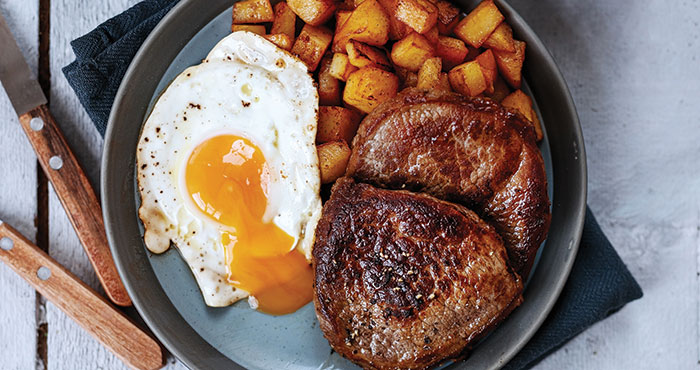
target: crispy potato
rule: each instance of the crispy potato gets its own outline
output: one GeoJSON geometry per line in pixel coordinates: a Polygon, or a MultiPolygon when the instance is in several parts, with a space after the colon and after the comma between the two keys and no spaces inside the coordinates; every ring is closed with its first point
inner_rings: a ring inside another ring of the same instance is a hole
{"type": "Polygon", "coordinates": [[[399,66],[394,66],[395,72],[399,79],[400,84],[400,91],[408,87],[417,87],[417,73],[408,70],[399,66]]]}
{"type": "MultiPolygon", "coordinates": [[[[394,97],[398,93],[399,80],[397,76],[392,73],[376,67],[368,66],[357,70],[348,77],[343,96],[343,101],[347,104],[365,113],[369,113],[377,107],[381,103],[394,97]]],[[[373,0],[366,0],[364,4],[368,1],[373,0]]]]}
{"type": "Polygon", "coordinates": [[[359,113],[350,109],[338,106],[320,106],[319,111],[318,126],[316,140],[317,143],[323,143],[342,140],[348,143],[352,143],[352,140],[357,130],[362,117],[359,113]]]}
{"type": "Polygon", "coordinates": [[[317,150],[319,162],[321,182],[325,184],[333,182],[344,175],[351,153],[351,151],[347,143],[343,141],[336,141],[322,144],[317,146],[317,150]]]}
{"type": "Polygon", "coordinates": [[[479,48],[504,19],[504,17],[500,12],[492,0],[484,0],[471,12],[455,26],[454,32],[458,37],[473,47],[479,48]]]}
{"type": "Polygon", "coordinates": [[[346,44],[346,50],[351,64],[359,68],[372,65],[388,70],[391,68],[391,64],[386,55],[384,50],[352,40],[346,44]]]}
{"type": "Polygon", "coordinates": [[[395,12],[395,15],[398,20],[406,24],[411,28],[420,34],[424,34],[437,24],[438,10],[429,0],[398,0],[395,12]]]}
{"type": "Polygon", "coordinates": [[[331,75],[330,72],[332,61],[332,55],[324,55],[320,64],[318,75],[318,85],[319,105],[340,105],[342,101],[341,96],[341,85],[339,80],[331,75]]]}
{"type": "Polygon", "coordinates": [[[443,59],[443,65],[445,70],[449,70],[465,61],[465,59],[469,50],[462,40],[445,36],[439,36],[436,52],[437,56],[443,59]]]}
{"type": "Polygon", "coordinates": [[[389,35],[389,40],[398,40],[404,37],[409,34],[412,30],[409,26],[404,23],[396,18],[396,9],[398,4],[398,0],[378,0],[384,9],[390,20],[389,35]]]}
{"type": "Polygon", "coordinates": [[[288,5],[290,9],[304,21],[304,22],[313,26],[318,26],[324,23],[333,16],[336,8],[335,2],[332,0],[288,0],[288,5]]]}
{"type": "Polygon", "coordinates": [[[448,74],[444,72],[441,72],[439,78],[438,82],[435,88],[439,90],[449,91],[453,91],[452,90],[449,80],[448,74]]]}
{"type": "Polygon", "coordinates": [[[485,78],[480,65],[477,61],[469,61],[458,66],[452,69],[448,74],[449,81],[452,89],[464,95],[471,96],[477,96],[486,90],[487,86],[485,78]]]}
{"type": "Polygon", "coordinates": [[[460,10],[448,1],[444,0],[438,0],[435,4],[438,10],[438,20],[437,25],[440,35],[450,35],[459,21],[460,10]]]}
{"type": "Polygon", "coordinates": [[[497,74],[494,83],[494,91],[491,93],[484,94],[488,97],[495,101],[500,102],[507,96],[510,94],[510,89],[507,84],[501,76],[497,74]]]}
{"type": "Polygon", "coordinates": [[[389,18],[381,4],[374,0],[366,0],[359,5],[337,31],[335,35],[333,49],[334,52],[341,52],[345,51],[345,46],[348,41],[353,40],[376,46],[382,46],[388,41],[390,22],[389,18]]]}
{"type": "Polygon", "coordinates": [[[336,12],[336,30],[338,30],[345,22],[349,17],[351,15],[352,11],[348,10],[339,10],[337,11],[336,12]]]}
{"type": "Polygon", "coordinates": [[[350,74],[356,71],[358,69],[350,63],[349,58],[346,54],[338,53],[334,53],[331,64],[329,70],[329,74],[335,78],[342,81],[346,81],[350,74]]]}
{"type": "Polygon", "coordinates": [[[277,34],[263,35],[266,39],[270,41],[282,49],[289,51],[291,50],[293,44],[291,39],[290,39],[288,35],[280,33],[281,34],[277,34]]]}
{"type": "Polygon", "coordinates": [[[515,91],[503,99],[501,103],[504,107],[512,109],[519,112],[532,123],[536,134],[537,141],[542,140],[543,137],[543,133],[539,119],[533,107],[531,98],[526,94],[520,90],[515,90],[515,91]]]}
{"type": "Polygon", "coordinates": [[[263,35],[264,36],[266,32],[265,27],[264,25],[239,24],[232,24],[231,28],[232,32],[241,31],[246,31],[254,33],[259,35],[263,35]]]}
{"type": "Polygon", "coordinates": [[[414,32],[395,43],[392,48],[391,55],[391,59],[394,64],[414,72],[418,71],[423,63],[428,59],[434,56],[435,52],[434,48],[424,36],[414,32]]]}
{"type": "Polygon", "coordinates": [[[234,3],[233,8],[233,24],[257,23],[270,22],[274,20],[274,13],[269,0],[245,0],[234,3]]]}
{"type": "Polygon", "coordinates": [[[307,66],[310,71],[314,71],[320,62],[326,50],[329,46],[333,38],[331,31],[323,27],[316,27],[306,23],[302,29],[299,35],[293,45],[291,52],[300,58],[307,66]]]}
{"type": "Polygon", "coordinates": [[[496,50],[508,52],[515,52],[515,46],[512,29],[506,22],[501,22],[501,23],[488,38],[484,41],[483,46],[489,48],[496,50]]]}
{"type": "Polygon", "coordinates": [[[521,74],[525,56],[526,43],[524,41],[514,40],[516,51],[512,53],[494,50],[494,56],[500,72],[503,77],[509,85],[516,89],[520,88],[522,78],[521,74]]]}
{"type": "Polygon", "coordinates": [[[291,42],[293,42],[295,37],[296,23],[296,15],[289,7],[286,2],[279,2],[274,7],[274,19],[271,27],[270,34],[286,34],[291,42]]]}
{"type": "Polygon", "coordinates": [[[439,32],[437,28],[437,26],[435,26],[428,31],[424,34],[423,35],[430,43],[432,45],[437,45],[439,41],[439,32]]]}
{"type": "Polygon", "coordinates": [[[479,64],[482,69],[483,74],[486,81],[487,88],[485,92],[488,94],[494,93],[494,82],[498,73],[497,67],[493,53],[491,49],[488,50],[476,57],[475,59],[479,64]]]}
{"type": "Polygon", "coordinates": [[[439,57],[435,57],[427,60],[421,67],[418,73],[417,78],[417,87],[424,89],[430,89],[434,88],[438,85],[440,81],[440,77],[442,70],[442,61],[439,57]]]}

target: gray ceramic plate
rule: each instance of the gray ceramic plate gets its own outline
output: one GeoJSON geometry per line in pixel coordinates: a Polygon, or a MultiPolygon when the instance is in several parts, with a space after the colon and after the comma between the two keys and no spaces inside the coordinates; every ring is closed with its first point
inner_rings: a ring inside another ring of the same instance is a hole
{"type": "MultiPolygon", "coordinates": [[[[199,63],[215,43],[230,32],[230,0],[182,0],[164,19],[145,42],[128,70],[115,100],[105,141],[102,169],[102,200],[107,233],[119,271],[137,309],[153,331],[171,352],[191,368],[233,369],[241,367],[267,369],[324,369],[356,367],[332,352],[319,330],[311,303],[292,315],[273,317],[250,310],[245,302],[225,308],[206,307],[189,270],[174,248],[162,255],[150,255],[143,244],[141,226],[137,216],[138,198],[134,179],[135,152],[141,126],[154,100],[173,78],[188,66],[199,63]]],[[[547,136],[541,146],[548,173],[553,215],[550,233],[527,285],[524,303],[476,348],[468,360],[450,367],[498,368],[512,358],[537,330],[555,302],[565,282],[576,254],[584,220],[586,192],[586,164],[582,136],[575,108],[565,83],[552,58],[536,35],[506,3],[500,1],[499,6],[512,26],[517,37],[527,42],[525,78],[538,106],[547,136]]],[[[477,1],[458,1],[466,9],[471,9],[477,1]]]]}

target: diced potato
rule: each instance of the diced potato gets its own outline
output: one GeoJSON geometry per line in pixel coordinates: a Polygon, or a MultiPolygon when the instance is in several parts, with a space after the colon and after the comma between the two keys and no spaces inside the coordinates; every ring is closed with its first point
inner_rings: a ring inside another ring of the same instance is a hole
{"type": "Polygon", "coordinates": [[[396,9],[398,4],[398,0],[378,0],[384,9],[390,20],[389,35],[389,40],[398,40],[404,37],[413,31],[410,27],[396,18],[396,9]]]}
{"type": "Polygon", "coordinates": [[[479,48],[483,43],[503,20],[505,18],[498,9],[492,0],[484,0],[471,12],[455,26],[454,32],[458,37],[473,47],[479,48]]]}
{"type": "Polygon", "coordinates": [[[442,70],[442,62],[439,57],[435,57],[427,60],[421,67],[418,73],[417,78],[417,87],[424,89],[432,89],[438,86],[440,81],[440,77],[442,70]]]}
{"type": "Polygon", "coordinates": [[[434,46],[438,44],[439,40],[439,32],[436,26],[435,26],[425,33],[423,34],[425,37],[430,43],[430,44],[434,46]]]}
{"type": "Polygon", "coordinates": [[[260,35],[265,35],[266,30],[264,25],[239,24],[232,24],[231,28],[232,32],[241,31],[246,31],[254,33],[260,35]]]}
{"type": "Polygon", "coordinates": [[[487,87],[485,78],[481,68],[477,61],[471,61],[462,64],[452,69],[448,74],[450,84],[453,89],[454,90],[466,96],[476,96],[485,91],[487,87]]]}
{"type": "Polygon", "coordinates": [[[417,87],[417,72],[413,72],[399,66],[395,66],[395,72],[399,79],[400,85],[400,91],[408,87],[417,87]]]}
{"type": "Polygon", "coordinates": [[[331,31],[323,27],[316,27],[306,23],[302,29],[299,35],[293,45],[291,52],[300,58],[307,66],[310,71],[314,71],[320,62],[326,50],[329,46],[333,38],[331,31]]]}
{"type": "Polygon", "coordinates": [[[497,74],[496,78],[494,81],[494,89],[493,93],[487,94],[485,95],[494,100],[500,102],[507,96],[510,94],[510,89],[507,84],[500,75],[497,74]]]}
{"type": "Polygon", "coordinates": [[[381,49],[352,40],[346,44],[346,50],[351,64],[359,68],[372,65],[385,69],[390,69],[391,65],[387,57],[385,52],[381,49]]]}
{"type": "Polygon", "coordinates": [[[288,35],[280,33],[281,34],[277,34],[263,35],[266,39],[270,41],[282,49],[289,51],[291,50],[293,44],[291,39],[290,39],[288,35]]]}
{"type": "Polygon", "coordinates": [[[331,75],[330,72],[332,61],[332,55],[325,55],[320,64],[318,76],[318,85],[319,105],[340,105],[342,101],[341,96],[341,88],[339,80],[331,75]]]}
{"type": "Polygon", "coordinates": [[[318,145],[317,150],[319,162],[321,182],[325,184],[333,182],[344,175],[351,153],[351,151],[347,143],[343,141],[335,141],[318,145]]]}
{"type": "Polygon", "coordinates": [[[437,24],[438,10],[429,0],[398,0],[395,15],[398,20],[406,24],[411,28],[420,34],[424,34],[437,24]]]}
{"type": "MultiPolygon", "coordinates": [[[[399,81],[398,77],[392,73],[376,67],[370,66],[361,68],[349,75],[344,91],[343,98],[345,103],[365,113],[369,113],[376,108],[379,104],[390,99],[396,95],[398,91],[399,81]]],[[[366,0],[363,4],[367,2],[373,0],[366,0]]]]}
{"type": "Polygon", "coordinates": [[[336,30],[338,30],[345,22],[349,17],[351,15],[352,11],[348,10],[338,10],[336,13],[336,30]]]}
{"type": "Polygon", "coordinates": [[[437,26],[440,34],[445,35],[450,35],[455,27],[459,21],[460,10],[448,1],[444,0],[438,0],[435,4],[438,10],[438,19],[437,26]]]}
{"type": "Polygon", "coordinates": [[[342,140],[348,143],[352,143],[352,140],[358,128],[362,116],[357,112],[350,109],[339,106],[319,106],[319,113],[316,143],[323,143],[342,140]]]}
{"type": "Polygon", "coordinates": [[[359,5],[337,31],[335,36],[333,50],[335,52],[343,52],[346,44],[351,39],[371,45],[382,46],[388,41],[389,27],[389,18],[384,9],[376,0],[366,0],[359,5]]]}
{"type": "Polygon", "coordinates": [[[449,70],[465,61],[468,51],[468,49],[464,42],[455,38],[444,36],[439,36],[437,46],[436,55],[443,59],[443,63],[445,70],[449,70]]]}
{"type": "Polygon", "coordinates": [[[543,137],[543,133],[539,119],[533,107],[531,98],[526,94],[520,90],[517,90],[512,93],[503,99],[501,103],[504,107],[513,109],[519,112],[532,123],[536,134],[536,138],[539,142],[543,137]]]}
{"type": "Polygon", "coordinates": [[[333,56],[329,71],[329,74],[335,78],[342,81],[346,81],[350,74],[356,71],[358,69],[350,63],[349,58],[346,54],[338,53],[334,53],[333,56]]]}
{"type": "Polygon", "coordinates": [[[506,22],[502,22],[484,42],[482,46],[496,50],[508,52],[515,52],[515,46],[512,29],[506,22]]]}
{"type": "Polygon", "coordinates": [[[334,0],[288,0],[288,7],[306,23],[314,26],[318,26],[324,23],[333,16],[336,6],[334,0]]]}
{"type": "Polygon", "coordinates": [[[274,20],[274,13],[269,0],[244,0],[234,3],[233,8],[233,24],[257,23],[270,22],[274,20]]]}
{"type": "Polygon", "coordinates": [[[350,11],[354,10],[355,6],[355,1],[353,0],[344,0],[336,3],[336,8],[339,10],[346,11],[350,11]]]}
{"type": "Polygon", "coordinates": [[[475,59],[479,64],[482,69],[483,74],[486,81],[487,88],[485,92],[489,94],[494,92],[494,82],[498,73],[497,67],[493,53],[491,49],[488,50],[476,57],[475,59]]]}
{"type": "Polygon", "coordinates": [[[499,71],[508,84],[517,89],[520,88],[522,78],[521,74],[525,56],[526,43],[524,41],[514,40],[516,51],[512,53],[494,50],[494,55],[499,71]]]}
{"type": "Polygon", "coordinates": [[[428,59],[434,56],[435,52],[434,48],[424,36],[414,32],[404,38],[398,41],[393,45],[391,53],[391,59],[394,64],[414,72],[418,71],[423,63],[428,59]]]}
{"type": "Polygon", "coordinates": [[[437,86],[435,88],[439,90],[449,91],[453,91],[452,90],[449,80],[448,74],[444,72],[441,72],[440,75],[437,86]]]}
{"type": "Polygon", "coordinates": [[[294,42],[296,27],[296,15],[289,7],[286,2],[280,2],[275,5],[274,10],[275,17],[271,27],[270,34],[284,34],[288,36],[290,42],[294,42]]]}

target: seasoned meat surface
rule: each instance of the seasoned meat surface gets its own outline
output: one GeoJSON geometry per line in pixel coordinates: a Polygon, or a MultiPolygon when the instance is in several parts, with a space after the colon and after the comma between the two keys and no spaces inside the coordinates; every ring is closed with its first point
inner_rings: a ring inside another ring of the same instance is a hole
{"type": "Polygon", "coordinates": [[[364,119],[353,142],[353,151],[346,174],[360,181],[391,189],[405,189],[428,193],[438,198],[459,203],[473,210],[494,226],[504,239],[512,266],[522,277],[527,278],[538,248],[545,238],[550,224],[550,205],[547,193],[547,183],[543,159],[537,146],[533,128],[522,116],[510,112],[488,99],[472,99],[455,93],[409,89],[376,109],[364,119]]]}
{"type": "Polygon", "coordinates": [[[431,196],[407,191],[380,189],[345,177],[336,181],[317,228],[312,262],[315,273],[315,292],[314,301],[321,329],[335,351],[366,368],[375,369],[425,369],[460,355],[508,315],[522,300],[522,283],[518,275],[508,266],[506,251],[501,238],[494,229],[465,207],[439,200],[431,196]]]}

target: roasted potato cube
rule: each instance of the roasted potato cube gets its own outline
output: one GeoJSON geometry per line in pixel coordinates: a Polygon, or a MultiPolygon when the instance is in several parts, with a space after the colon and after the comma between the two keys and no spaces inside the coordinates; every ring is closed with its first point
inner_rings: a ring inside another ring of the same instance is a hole
{"type": "Polygon", "coordinates": [[[325,55],[322,60],[319,66],[318,79],[318,85],[319,105],[340,105],[342,102],[341,96],[342,88],[339,80],[331,75],[330,71],[332,62],[332,55],[325,55]]]}
{"type": "Polygon", "coordinates": [[[326,50],[329,46],[333,38],[331,31],[323,27],[316,27],[306,23],[302,29],[299,35],[293,45],[291,52],[300,58],[307,66],[310,71],[314,71],[320,62],[326,50]]]}
{"type": "Polygon", "coordinates": [[[478,95],[485,91],[487,87],[485,78],[482,71],[481,67],[477,61],[471,61],[462,64],[452,69],[448,74],[449,81],[452,89],[464,95],[473,97],[478,95]]]}
{"type": "Polygon", "coordinates": [[[514,40],[516,51],[512,53],[494,50],[494,56],[500,72],[503,77],[509,85],[516,89],[520,88],[522,78],[521,74],[525,56],[526,43],[524,41],[514,40]]]}
{"type": "Polygon", "coordinates": [[[234,3],[233,8],[233,24],[257,23],[270,22],[274,20],[274,13],[269,0],[245,0],[234,3]]]}
{"type": "MultiPolygon", "coordinates": [[[[373,66],[368,66],[357,70],[349,76],[344,90],[343,99],[345,103],[365,113],[369,113],[377,107],[381,103],[394,97],[398,93],[399,80],[397,76],[392,73],[373,66]]],[[[368,1],[373,0],[366,0],[364,4],[368,1]]]]}
{"type": "Polygon", "coordinates": [[[319,162],[321,182],[325,184],[333,182],[344,175],[351,153],[351,151],[347,143],[343,141],[336,141],[322,144],[317,146],[317,151],[319,162]]]}
{"type": "Polygon", "coordinates": [[[491,93],[486,93],[485,95],[495,101],[500,102],[507,96],[510,94],[510,89],[507,84],[500,75],[497,74],[494,83],[494,91],[491,93]]]}
{"type": "Polygon", "coordinates": [[[391,68],[391,64],[386,55],[384,50],[352,40],[346,44],[346,50],[350,63],[359,68],[370,65],[374,65],[387,70],[391,68]]]}
{"type": "Polygon", "coordinates": [[[453,91],[452,90],[449,80],[448,74],[444,72],[441,72],[440,75],[437,86],[435,88],[439,90],[449,91],[453,91]]]}
{"type": "Polygon", "coordinates": [[[536,134],[536,138],[539,142],[543,137],[543,133],[539,119],[533,107],[531,98],[526,94],[520,90],[516,90],[502,100],[501,105],[519,112],[532,123],[536,134]]]}
{"type": "Polygon", "coordinates": [[[357,111],[339,106],[319,106],[319,113],[318,126],[316,140],[317,143],[323,143],[342,140],[348,143],[352,143],[352,140],[358,128],[362,116],[357,111]]]}
{"type": "Polygon", "coordinates": [[[336,30],[340,29],[340,28],[345,22],[349,17],[351,15],[352,11],[348,10],[338,10],[336,13],[336,30]]]}
{"type": "Polygon", "coordinates": [[[350,74],[356,71],[358,69],[350,63],[349,58],[346,54],[338,53],[334,53],[333,56],[329,71],[329,74],[335,78],[342,81],[346,81],[350,74]]]}
{"type": "Polygon", "coordinates": [[[291,39],[290,39],[288,35],[280,33],[281,34],[277,34],[263,35],[266,39],[273,43],[282,49],[289,51],[291,50],[293,44],[291,39]]]}
{"type": "Polygon", "coordinates": [[[424,34],[437,24],[438,10],[429,0],[398,0],[395,15],[398,20],[406,24],[411,28],[420,34],[424,34]]]}
{"type": "Polygon", "coordinates": [[[424,34],[423,35],[428,41],[432,45],[433,45],[435,48],[439,41],[439,32],[437,28],[438,27],[434,27],[424,34]]]}
{"type": "Polygon", "coordinates": [[[254,33],[260,35],[265,35],[266,30],[264,25],[239,24],[232,24],[231,28],[232,32],[241,31],[246,31],[254,33]]]}
{"type": "Polygon", "coordinates": [[[494,92],[494,82],[498,73],[497,67],[493,53],[491,49],[489,49],[475,58],[481,67],[485,78],[487,87],[485,93],[490,94],[494,92]]]}
{"type": "Polygon", "coordinates": [[[384,9],[390,20],[389,39],[394,40],[398,40],[404,37],[413,31],[410,27],[396,18],[396,9],[398,4],[398,0],[378,0],[384,9]]]}
{"type": "Polygon", "coordinates": [[[395,74],[398,76],[400,84],[400,91],[408,87],[417,87],[417,72],[413,72],[399,66],[395,66],[395,74]]]}
{"type": "Polygon", "coordinates": [[[436,52],[436,55],[443,59],[443,63],[445,70],[449,70],[465,61],[465,59],[469,50],[462,40],[445,36],[439,36],[436,52]]]}
{"type": "Polygon", "coordinates": [[[438,17],[437,26],[440,34],[445,35],[450,35],[455,27],[459,21],[460,10],[448,1],[444,0],[438,0],[435,4],[438,10],[438,17]]]}
{"type": "Polygon", "coordinates": [[[503,20],[504,16],[500,12],[492,0],[484,0],[471,12],[455,26],[454,32],[457,36],[471,46],[476,48],[480,47],[483,43],[503,20]]]}
{"type": "Polygon", "coordinates": [[[279,2],[274,7],[274,11],[275,17],[271,27],[270,34],[284,34],[288,36],[290,42],[294,42],[296,27],[296,15],[289,7],[286,2],[279,2]]]}
{"type": "Polygon", "coordinates": [[[337,31],[335,36],[333,50],[335,52],[341,52],[345,51],[345,46],[348,41],[353,40],[359,41],[371,45],[382,46],[388,41],[389,27],[389,18],[384,9],[376,0],[366,0],[359,5],[337,31]]]}
{"type": "Polygon", "coordinates": [[[324,23],[333,16],[336,8],[335,2],[332,0],[288,0],[287,2],[290,9],[306,23],[314,26],[318,26],[324,23]]]}
{"type": "Polygon", "coordinates": [[[417,77],[417,87],[424,89],[432,89],[439,85],[440,80],[440,76],[442,71],[442,60],[438,57],[434,57],[426,60],[419,70],[417,77]]]}
{"type": "Polygon", "coordinates": [[[512,29],[506,22],[502,22],[484,42],[482,46],[496,50],[508,52],[515,52],[515,46],[512,29]]]}
{"type": "Polygon", "coordinates": [[[392,48],[391,55],[391,59],[394,64],[414,72],[418,71],[423,63],[428,59],[434,56],[435,52],[434,48],[424,36],[414,32],[395,43],[392,48]]]}

